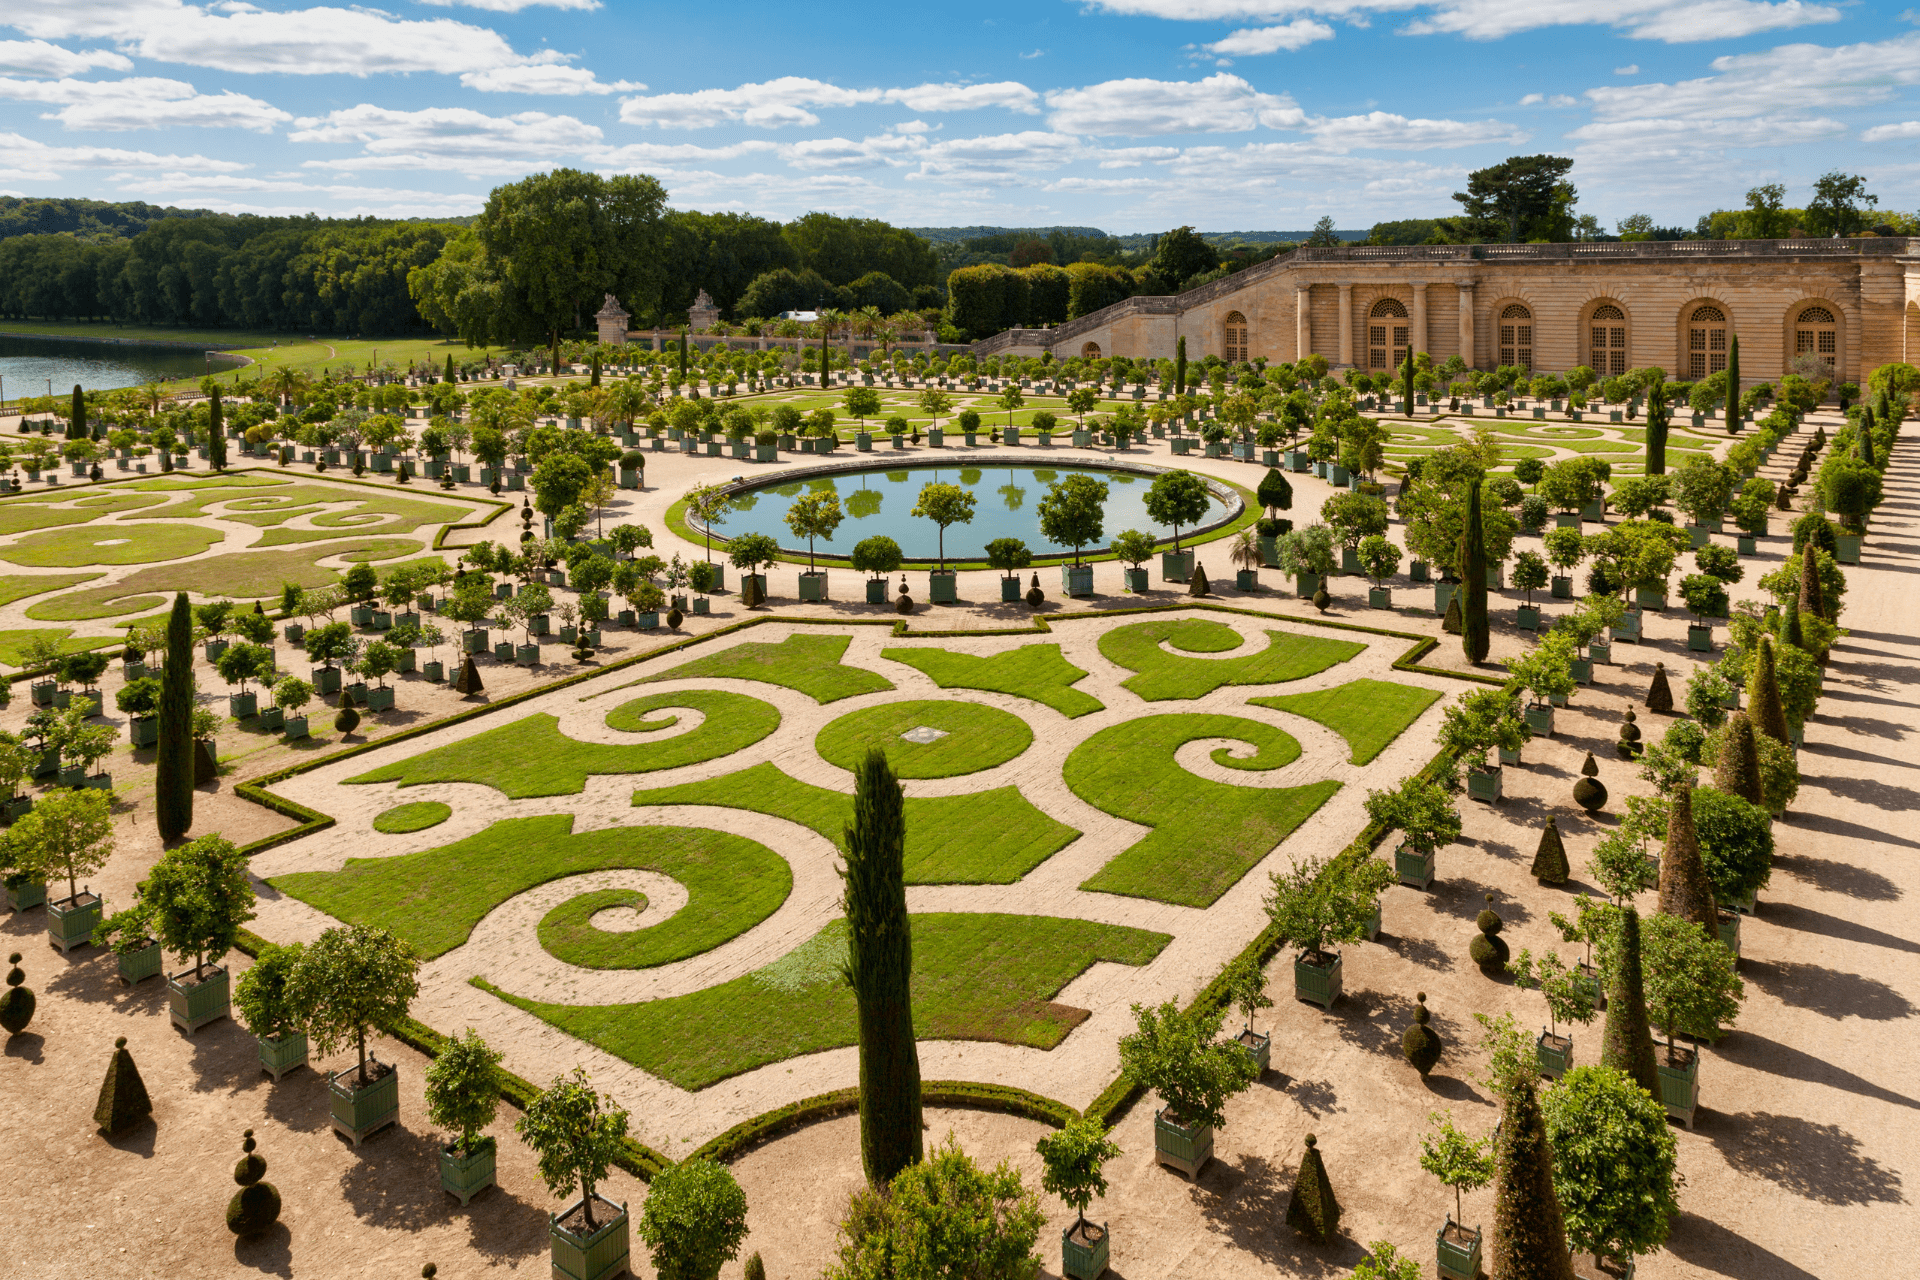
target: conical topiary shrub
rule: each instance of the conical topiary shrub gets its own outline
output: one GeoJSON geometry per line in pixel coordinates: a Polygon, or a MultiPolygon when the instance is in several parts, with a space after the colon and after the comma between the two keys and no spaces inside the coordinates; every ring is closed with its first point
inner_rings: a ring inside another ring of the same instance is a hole
{"type": "Polygon", "coordinates": [[[1417,1003],[1413,1022],[1403,1034],[1402,1046],[1404,1057],[1424,1078],[1438,1062],[1443,1050],[1443,1041],[1430,1025],[1430,1013],[1425,1004],[1426,994],[1420,991],[1417,995],[1417,1003]]]}
{"type": "Polygon", "coordinates": [[[743,1268],[743,1280],[767,1280],[765,1266],[760,1254],[756,1251],[750,1255],[743,1268]]]}
{"type": "Polygon", "coordinates": [[[4,1028],[10,1035],[16,1035],[23,1031],[30,1022],[36,1007],[36,995],[24,986],[25,976],[20,966],[21,953],[16,952],[9,955],[10,968],[6,976],[7,990],[0,997],[0,1028],[4,1028]]]}
{"type": "Polygon", "coordinates": [[[1759,776],[1758,749],[1754,741],[1754,727],[1746,711],[1735,711],[1730,714],[1724,728],[1714,778],[1715,786],[1720,790],[1739,797],[1757,806],[1763,806],[1763,796],[1759,776]]]}
{"type": "Polygon", "coordinates": [[[1490,1272],[1497,1280],[1574,1280],[1563,1215],[1553,1184],[1553,1158],[1533,1079],[1529,1076],[1515,1083],[1508,1095],[1495,1147],[1496,1197],[1490,1272]]]}
{"type": "Polygon", "coordinates": [[[1539,881],[1546,884],[1561,885],[1566,883],[1571,872],[1562,838],[1557,826],[1557,817],[1550,815],[1542,831],[1530,872],[1539,881]]]}
{"type": "Polygon", "coordinates": [[[1802,550],[1801,577],[1798,604],[1800,612],[1824,618],[1826,613],[1823,590],[1818,570],[1817,549],[1812,539],[1808,539],[1802,550]]]}
{"type": "Polygon", "coordinates": [[[1667,674],[1663,662],[1656,664],[1656,669],[1645,700],[1645,706],[1651,711],[1662,714],[1669,714],[1673,711],[1674,701],[1667,674]]]}
{"type": "Polygon", "coordinates": [[[1593,754],[1589,751],[1581,769],[1582,776],[1573,786],[1573,799],[1588,811],[1598,811],[1605,807],[1608,797],[1607,788],[1598,779],[1599,770],[1593,754]]]}
{"type": "Polygon", "coordinates": [[[471,655],[465,656],[461,669],[452,686],[455,692],[465,695],[472,695],[482,692],[484,687],[479,671],[471,655]]]}
{"type": "Polygon", "coordinates": [[[740,595],[741,603],[743,608],[753,608],[765,603],[765,594],[761,586],[757,575],[747,575],[742,584],[740,595]]]}
{"type": "Polygon", "coordinates": [[[1203,565],[1197,564],[1189,580],[1189,596],[1202,597],[1210,595],[1210,585],[1203,565]]]}
{"type": "Polygon", "coordinates": [[[1747,703],[1755,731],[1764,734],[1782,745],[1790,745],[1790,732],[1778,686],[1776,661],[1772,637],[1763,635],[1755,655],[1747,691],[1747,703]]]}
{"type": "Polygon", "coordinates": [[[125,1132],[151,1116],[151,1102],[143,1081],[129,1051],[125,1037],[118,1037],[115,1043],[115,1051],[99,1093],[93,1118],[100,1132],[111,1137],[125,1132]]]}
{"type": "Polygon", "coordinates": [[[1487,906],[1478,915],[1476,921],[1478,932],[1471,942],[1469,948],[1470,958],[1485,971],[1491,974],[1503,972],[1510,955],[1510,950],[1506,942],[1499,935],[1503,927],[1503,920],[1493,908],[1493,897],[1490,893],[1486,898],[1487,906]]]}
{"type": "Polygon", "coordinates": [[[1330,1244],[1337,1235],[1340,1210],[1313,1134],[1305,1137],[1305,1150],[1296,1178],[1286,1217],[1287,1224],[1305,1238],[1317,1244],[1330,1244]]]}
{"type": "Polygon", "coordinates": [[[1617,912],[1615,960],[1609,976],[1601,1064],[1619,1070],[1656,1097],[1660,1096],[1658,1074],[1644,992],[1640,937],[1640,923],[1637,909],[1628,903],[1617,912]]]}
{"type": "Polygon", "coordinates": [[[1806,646],[1802,630],[1798,600],[1790,597],[1787,601],[1784,609],[1780,635],[1783,642],[1804,650],[1806,646]]]}
{"type": "Polygon", "coordinates": [[[1658,911],[1700,924],[1710,938],[1717,937],[1717,914],[1711,882],[1700,854],[1692,807],[1692,788],[1683,786],[1672,799],[1665,850],[1661,859],[1658,886],[1658,911]]]}
{"type": "Polygon", "coordinates": [[[242,1158],[235,1166],[233,1179],[242,1189],[230,1200],[226,1213],[226,1221],[230,1231],[239,1236],[253,1235],[265,1231],[277,1221],[281,1208],[281,1199],[276,1187],[263,1180],[267,1168],[266,1161],[255,1153],[256,1145],[251,1128],[244,1133],[242,1158]]]}
{"type": "Polygon", "coordinates": [[[1448,605],[1443,618],[1443,631],[1449,634],[1460,635],[1463,630],[1463,623],[1458,590],[1450,596],[1448,605]]]}

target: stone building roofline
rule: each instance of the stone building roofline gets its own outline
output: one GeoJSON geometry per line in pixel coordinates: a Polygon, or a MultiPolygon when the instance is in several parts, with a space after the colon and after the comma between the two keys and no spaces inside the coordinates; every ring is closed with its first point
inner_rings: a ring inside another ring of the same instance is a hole
{"type": "Polygon", "coordinates": [[[610,293],[605,294],[602,308],[595,315],[594,319],[617,319],[623,321],[630,318],[630,313],[623,309],[615,297],[610,293]]]}

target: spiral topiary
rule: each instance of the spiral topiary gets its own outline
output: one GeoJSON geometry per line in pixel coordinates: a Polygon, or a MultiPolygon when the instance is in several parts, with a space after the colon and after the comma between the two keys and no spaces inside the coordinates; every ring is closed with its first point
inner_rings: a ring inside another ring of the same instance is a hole
{"type": "Polygon", "coordinates": [[[23,985],[26,976],[19,966],[22,956],[16,952],[9,955],[10,969],[6,976],[7,990],[0,997],[0,1025],[11,1035],[16,1035],[23,1031],[30,1022],[36,1007],[36,995],[23,985]]]}
{"type": "Polygon", "coordinates": [[[236,1164],[233,1175],[234,1181],[242,1188],[230,1201],[225,1215],[229,1230],[239,1236],[258,1234],[275,1225],[281,1210],[281,1196],[273,1184],[263,1181],[267,1168],[266,1160],[256,1154],[252,1129],[246,1129],[243,1142],[243,1157],[236,1164]]]}
{"type": "Polygon", "coordinates": [[[1490,974],[1503,972],[1510,956],[1510,950],[1506,942],[1498,936],[1503,927],[1503,920],[1493,908],[1493,896],[1489,893],[1486,897],[1487,907],[1477,915],[1476,925],[1479,932],[1470,943],[1469,954],[1474,963],[1490,974]]]}
{"type": "Polygon", "coordinates": [[[1573,786],[1573,799],[1587,811],[1597,811],[1604,808],[1608,797],[1607,788],[1598,779],[1598,767],[1593,755],[1589,751],[1581,769],[1582,776],[1573,786]]]}
{"type": "Polygon", "coordinates": [[[1403,1034],[1402,1045],[1404,1057],[1424,1078],[1437,1063],[1443,1051],[1442,1040],[1429,1024],[1430,1012],[1425,1005],[1426,994],[1421,992],[1417,994],[1417,1005],[1414,1015],[1414,1021],[1403,1034]]]}

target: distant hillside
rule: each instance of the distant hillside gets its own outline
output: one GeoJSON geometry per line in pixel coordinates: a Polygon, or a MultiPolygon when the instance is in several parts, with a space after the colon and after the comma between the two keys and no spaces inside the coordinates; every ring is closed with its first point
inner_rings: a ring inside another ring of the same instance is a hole
{"type": "MultiPolygon", "coordinates": [[[[937,246],[986,241],[1048,240],[1057,235],[1092,241],[1111,240],[1130,252],[1153,247],[1158,232],[1113,235],[1095,227],[1053,227],[1019,228],[988,226],[933,228],[906,228],[937,246]]],[[[1245,231],[1201,232],[1203,238],[1216,246],[1302,243],[1312,234],[1311,229],[1287,231],[1245,231]]],[[[1368,229],[1342,229],[1336,233],[1345,241],[1365,241],[1369,234],[1368,229]]]]}
{"type": "MultiPolygon", "coordinates": [[[[1304,243],[1312,234],[1311,228],[1285,231],[1252,231],[1198,232],[1204,240],[1217,246],[1241,244],[1304,243]]],[[[1130,250],[1151,247],[1157,236],[1153,233],[1113,236],[1113,238],[1130,250]]],[[[1369,235],[1368,229],[1340,229],[1335,233],[1344,241],[1364,241],[1369,235]]]]}
{"type": "Polygon", "coordinates": [[[1060,226],[1027,228],[1016,228],[985,226],[904,228],[936,245],[988,238],[1010,237],[1045,240],[1057,232],[1072,236],[1093,239],[1106,239],[1108,234],[1098,228],[1060,226]]]}
{"type": "MultiPolygon", "coordinates": [[[[225,219],[237,221],[251,215],[235,215],[209,209],[151,205],[144,202],[107,202],[76,198],[28,198],[0,196],[0,239],[32,234],[61,234],[92,241],[134,238],[154,223],[167,219],[225,219]]],[[[466,225],[475,220],[473,215],[406,219],[314,219],[315,225],[338,223],[353,225],[426,222],[441,224],[466,225]]]]}

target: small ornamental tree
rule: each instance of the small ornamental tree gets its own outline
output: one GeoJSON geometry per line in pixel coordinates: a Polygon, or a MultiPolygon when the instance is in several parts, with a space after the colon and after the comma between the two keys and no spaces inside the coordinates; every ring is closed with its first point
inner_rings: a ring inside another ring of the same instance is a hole
{"type": "Polygon", "coordinates": [[[1376,588],[1383,588],[1385,580],[1396,574],[1402,558],[1401,548],[1382,535],[1375,533],[1362,538],[1358,544],[1356,555],[1363,571],[1376,588]]]}
{"type": "MultiPolygon", "coordinates": [[[[824,538],[830,541],[845,516],[837,494],[832,492],[813,492],[795,499],[786,513],[785,522],[795,536],[807,538],[809,557],[809,573],[817,572],[815,553],[815,538],[824,538]]],[[[870,392],[868,388],[858,388],[870,392]]]]}
{"type": "Polygon", "coordinates": [[[1755,730],[1783,746],[1790,744],[1790,731],[1779,684],[1775,648],[1772,636],[1762,635],[1756,650],[1747,688],[1747,701],[1755,730]]]}
{"type": "Polygon", "coordinates": [[[237,943],[242,924],[254,918],[255,895],[245,855],[229,839],[212,833],[168,851],[153,866],[140,892],[157,936],[167,949],[194,960],[194,977],[200,979],[208,963],[217,963],[237,943]]]}
{"type": "Polygon", "coordinates": [[[748,533],[732,539],[728,546],[728,556],[731,564],[745,574],[758,575],[761,566],[769,566],[777,559],[778,545],[769,535],[755,533],[748,533]]]}
{"type": "Polygon", "coordinates": [[[1285,871],[1272,873],[1272,891],[1263,902],[1278,937],[1299,950],[1307,961],[1324,966],[1329,960],[1329,946],[1357,941],[1364,937],[1378,894],[1393,877],[1385,863],[1369,859],[1354,869],[1310,855],[1285,871]]]}
{"type": "Polygon", "coordinates": [[[1689,788],[1674,796],[1660,870],[1658,912],[1689,920],[1710,931],[1717,929],[1717,914],[1712,885],[1701,858],[1692,805],[1693,790],[1689,788]]]}
{"type": "Polygon", "coordinates": [[[1540,836],[1535,856],[1530,868],[1530,874],[1543,883],[1554,884],[1565,884],[1569,876],[1570,868],[1561,834],[1558,828],[1556,816],[1550,814],[1540,836]]]}
{"type": "Polygon", "coordinates": [[[1337,1236],[1341,1210],[1317,1146],[1316,1136],[1310,1133],[1305,1136],[1305,1148],[1295,1180],[1286,1217],[1287,1224],[1305,1238],[1317,1244],[1330,1244],[1337,1236]]]}
{"type": "Polygon", "coordinates": [[[1035,1148],[1043,1161],[1042,1187],[1048,1193],[1056,1196],[1076,1211],[1075,1228],[1084,1238],[1087,1234],[1086,1210],[1096,1196],[1103,1196],[1109,1187],[1103,1173],[1104,1163],[1121,1155],[1121,1150],[1099,1123],[1077,1115],[1059,1129],[1040,1138],[1035,1148]]]}
{"type": "Polygon", "coordinates": [[[1772,825],[1766,810],[1715,787],[1701,787],[1692,792],[1692,816],[1701,862],[1710,882],[1716,904],[1746,899],[1769,884],[1774,848],[1772,825]]]}
{"type": "Polygon", "coordinates": [[[1246,1020],[1245,1034],[1253,1035],[1252,1018],[1257,1010],[1271,1008],[1274,1002],[1266,993],[1266,975],[1263,967],[1250,956],[1243,954],[1230,964],[1223,975],[1225,989],[1230,1005],[1239,1011],[1246,1020]]]}
{"type": "Polygon", "coordinates": [[[1516,709],[1517,697],[1503,689],[1483,689],[1462,693],[1456,701],[1443,707],[1443,721],[1435,740],[1453,752],[1462,763],[1481,768],[1489,768],[1489,755],[1496,746],[1510,752],[1520,749],[1530,738],[1530,731],[1516,709]]]}
{"type": "Polygon", "coordinates": [[[78,880],[98,874],[105,867],[115,848],[109,795],[98,789],[51,791],[40,799],[33,810],[17,820],[7,834],[8,857],[16,870],[41,883],[67,878],[70,900],[79,894],[78,880]]]}
{"type": "Polygon", "coordinates": [[[1041,1265],[1033,1249],[1045,1220],[1034,1194],[1023,1186],[1018,1170],[1005,1161],[990,1171],[981,1169],[958,1145],[952,1134],[924,1160],[904,1168],[886,1187],[862,1187],[852,1194],[840,1231],[837,1259],[823,1274],[823,1280],[870,1280],[903,1274],[902,1260],[911,1259],[912,1275],[929,1277],[1033,1276],[1041,1265]]]}
{"type": "Polygon", "coordinates": [[[747,1232],[747,1200],[744,1192],[729,1169],[706,1158],[697,1158],[669,1166],[654,1176],[638,1224],[638,1233],[650,1249],[658,1280],[717,1280],[722,1265],[736,1257],[747,1232]]]}
{"type": "Polygon", "coordinates": [[[1716,785],[1722,790],[1757,806],[1763,803],[1764,796],[1761,785],[1758,754],[1752,722],[1744,711],[1735,711],[1728,716],[1726,724],[1709,738],[1717,738],[1717,760],[1714,777],[1716,785]]]}
{"type": "Polygon", "coordinates": [[[1061,480],[1052,482],[1035,507],[1041,532],[1051,543],[1073,546],[1074,564],[1080,564],[1082,546],[1097,544],[1103,536],[1104,505],[1109,495],[1109,485],[1087,474],[1072,474],[1061,480]]]}
{"type": "Polygon", "coordinates": [[[490,1047],[474,1028],[468,1027],[463,1035],[449,1038],[425,1073],[425,1093],[429,1122],[456,1135],[450,1151],[463,1158],[492,1145],[494,1139],[481,1134],[496,1118],[500,1097],[501,1077],[498,1066],[504,1055],[490,1047]]]}
{"type": "Polygon", "coordinates": [[[1494,1145],[1496,1198],[1491,1248],[1491,1274],[1501,1280],[1574,1280],[1562,1211],[1554,1186],[1552,1154],[1533,1077],[1524,1075],[1507,1091],[1501,1125],[1494,1145]]]}
{"type": "Polygon", "coordinates": [[[1715,1038],[1737,1018],[1745,989],[1735,971],[1736,955],[1713,935],[1692,922],[1662,913],[1648,918],[1644,932],[1643,958],[1647,1011],[1652,1022],[1664,1031],[1670,1055],[1676,1033],[1709,1039],[1715,1038]]]}
{"type": "Polygon", "coordinates": [[[330,927],[308,947],[289,984],[290,997],[317,1050],[325,1056],[350,1043],[358,1050],[358,1083],[368,1085],[366,1039],[369,1031],[390,1029],[405,1017],[418,991],[418,960],[410,946],[387,929],[366,925],[330,927]]]}
{"type": "Polygon", "coordinates": [[[1598,1012],[1578,980],[1578,971],[1565,965],[1554,951],[1545,951],[1536,959],[1528,948],[1506,966],[1518,988],[1539,991],[1545,1000],[1549,1014],[1549,1034],[1556,1036],[1559,1021],[1583,1025],[1590,1023],[1598,1012]]]}
{"type": "Polygon", "coordinates": [[[554,1196],[564,1198],[579,1188],[586,1235],[598,1229],[594,1217],[595,1185],[606,1179],[621,1154],[628,1127],[628,1112],[604,1102],[582,1068],[576,1067],[571,1076],[558,1076],[527,1107],[515,1124],[515,1131],[537,1155],[540,1176],[554,1196]]]}
{"type": "Polygon", "coordinates": [[[304,954],[304,944],[295,943],[284,946],[269,945],[261,948],[253,963],[236,981],[233,991],[233,1003],[250,1033],[262,1039],[276,1040],[301,1030],[299,1012],[288,997],[289,984],[304,954]]]}
{"type": "Polygon", "coordinates": [[[181,839],[192,826],[194,802],[194,744],[190,734],[194,699],[192,616],[187,594],[177,593],[166,629],[166,659],[161,678],[162,688],[157,706],[158,716],[156,755],[155,807],[159,834],[163,843],[181,839]]]}
{"type": "Polygon", "coordinates": [[[970,523],[975,512],[975,496],[970,490],[955,484],[931,482],[924,485],[910,514],[913,518],[927,518],[937,525],[939,572],[945,573],[944,552],[944,532],[949,525],[970,523]]]}
{"type": "Polygon", "coordinates": [[[1607,1065],[1574,1066],[1542,1096],[1542,1113],[1553,1158],[1555,1190],[1562,1204],[1568,1241],[1576,1248],[1621,1261],[1656,1249],[1667,1240],[1678,1205],[1677,1147],[1662,1104],[1625,1074],[1607,1065]]]}
{"type": "Polygon", "coordinates": [[[1200,477],[1189,471],[1178,470],[1161,473],[1152,483],[1145,498],[1146,513],[1155,523],[1173,528],[1173,552],[1178,553],[1181,526],[1196,525],[1205,518],[1210,508],[1211,500],[1206,484],[1200,477]]]}
{"type": "Polygon", "coordinates": [[[1296,577],[1312,575],[1324,580],[1335,572],[1336,562],[1333,551],[1334,541],[1332,532],[1326,525],[1316,524],[1286,532],[1276,539],[1275,559],[1282,573],[1296,577]]]}
{"type": "Polygon", "coordinates": [[[1155,1009],[1137,1003],[1131,1006],[1138,1028],[1118,1041],[1122,1068],[1134,1082],[1157,1093],[1177,1124],[1187,1129],[1225,1128],[1225,1100],[1249,1088],[1257,1074],[1255,1060],[1238,1045],[1217,1040],[1223,1018],[1221,1010],[1183,1012],[1170,1000],[1155,1009]]]}
{"type": "Polygon", "coordinates": [[[1405,844],[1422,854],[1427,854],[1458,839],[1461,831],[1460,815],[1451,793],[1439,783],[1417,774],[1403,778],[1394,790],[1370,790],[1365,803],[1369,819],[1402,834],[1405,844]]]}
{"type": "Polygon", "coordinates": [[[1421,1140],[1420,1167],[1456,1192],[1456,1208],[1453,1221],[1464,1225],[1462,1193],[1486,1186],[1494,1177],[1494,1161],[1488,1150],[1493,1138],[1470,1139],[1456,1127],[1449,1111],[1429,1113],[1429,1122],[1433,1126],[1421,1140]]]}
{"type": "Polygon", "coordinates": [[[850,561],[855,570],[877,578],[884,578],[900,567],[903,557],[900,548],[895,540],[885,535],[875,535],[862,540],[854,546],[850,561]]]}

